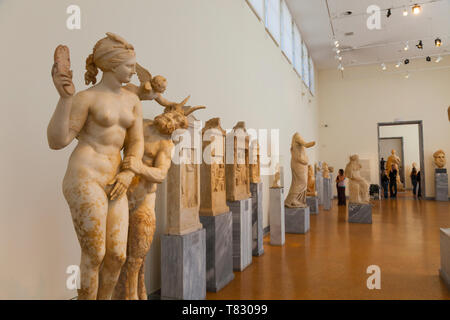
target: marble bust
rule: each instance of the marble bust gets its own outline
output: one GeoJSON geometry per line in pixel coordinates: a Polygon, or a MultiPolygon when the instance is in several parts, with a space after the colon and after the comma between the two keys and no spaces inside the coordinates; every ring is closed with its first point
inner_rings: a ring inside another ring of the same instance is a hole
{"type": "Polygon", "coordinates": [[[433,154],[434,162],[435,166],[440,169],[443,169],[446,165],[446,161],[445,152],[441,149],[439,150],[438,150],[433,154]]]}

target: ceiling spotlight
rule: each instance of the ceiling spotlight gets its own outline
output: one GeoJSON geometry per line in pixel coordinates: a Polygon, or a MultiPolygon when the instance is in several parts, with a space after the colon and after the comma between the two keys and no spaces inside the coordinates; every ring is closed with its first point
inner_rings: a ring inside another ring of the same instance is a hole
{"type": "Polygon", "coordinates": [[[336,48],[334,49],[337,55],[339,55],[341,51],[340,49],[336,48]]]}
{"type": "Polygon", "coordinates": [[[410,60],[409,59],[405,59],[404,62],[405,65],[409,64],[410,60]]]}
{"type": "Polygon", "coordinates": [[[386,63],[383,63],[381,64],[382,70],[386,70],[387,68],[385,64],[386,63]]]}
{"type": "Polygon", "coordinates": [[[421,13],[421,6],[417,4],[415,4],[412,8],[412,13],[415,15],[417,15],[421,13]]]}
{"type": "Polygon", "coordinates": [[[342,61],[343,58],[341,56],[337,55],[336,54],[335,58],[340,61],[342,61]]]}
{"type": "Polygon", "coordinates": [[[431,57],[429,56],[427,56],[426,59],[427,62],[431,62],[431,57]]]}
{"type": "Polygon", "coordinates": [[[408,10],[405,8],[403,11],[403,16],[408,16],[408,10]]]}
{"type": "Polygon", "coordinates": [[[441,39],[437,38],[435,40],[435,45],[436,47],[440,47],[442,44],[442,43],[441,39]]]}
{"type": "Polygon", "coordinates": [[[404,48],[404,51],[408,51],[409,49],[409,45],[408,41],[407,41],[404,48]]]}
{"type": "Polygon", "coordinates": [[[419,49],[423,49],[423,44],[422,40],[419,40],[419,43],[415,46],[419,49]]]}
{"type": "Polygon", "coordinates": [[[407,79],[410,77],[410,73],[408,72],[405,76],[406,80],[407,79]]]}
{"type": "Polygon", "coordinates": [[[402,62],[400,61],[394,66],[397,68],[399,68],[401,66],[402,62]]]}
{"type": "Polygon", "coordinates": [[[334,42],[335,47],[338,48],[339,46],[339,42],[340,41],[336,40],[334,42]]]}
{"type": "Polygon", "coordinates": [[[442,56],[438,56],[435,61],[437,63],[438,63],[442,60],[442,56]]]}
{"type": "Polygon", "coordinates": [[[338,69],[338,70],[343,71],[344,69],[343,65],[341,64],[339,64],[338,69]]]}
{"type": "Polygon", "coordinates": [[[392,13],[391,14],[391,9],[388,9],[387,12],[387,18],[389,18],[390,17],[392,13]]]}

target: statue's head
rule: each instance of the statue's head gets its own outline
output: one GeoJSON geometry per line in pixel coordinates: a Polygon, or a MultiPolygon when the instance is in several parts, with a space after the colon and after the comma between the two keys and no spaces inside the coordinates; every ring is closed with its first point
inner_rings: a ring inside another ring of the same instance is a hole
{"type": "Polygon", "coordinates": [[[202,106],[194,107],[186,107],[184,106],[189,98],[189,96],[179,104],[175,106],[171,107],[166,107],[164,113],[161,114],[155,117],[154,124],[160,133],[170,135],[177,129],[188,129],[188,115],[199,109],[203,109],[206,108],[202,106]]]}
{"type": "Polygon", "coordinates": [[[434,160],[434,162],[438,168],[442,168],[445,167],[446,163],[446,161],[445,152],[441,149],[439,150],[438,150],[433,154],[434,160]]]}
{"type": "Polygon", "coordinates": [[[93,51],[86,60],[86,66],[85,81],[86,85],[97,83],[96,77],[99,69],[104,73],[111,72],[120,83],[127,83],[131,81],[132,75],[136,73],[136,59],[134,47],[121,37],[112,33],[107,32],[106,37],[98,41],[94,46],[93,51]]]}
{"type": "Polygon", "coordinates": [[[395,155],[396,152],[395,149],[392,149],[391,152],[392,155],[395,155]]]}
{"type": "Polygon", "coordinates": [[[151,85],[154,90],[159,93],[164,93],[167,87],[167,82],[166,78],[160,75],[153,77],[151,81],[151,85]]]}

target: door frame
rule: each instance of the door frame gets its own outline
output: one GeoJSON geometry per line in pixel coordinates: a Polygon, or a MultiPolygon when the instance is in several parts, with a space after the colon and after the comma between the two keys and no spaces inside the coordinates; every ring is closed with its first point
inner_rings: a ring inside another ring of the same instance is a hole
{"type": "MultiPolygon", "coordinates": [[[[424,154],[423,131],[423,120],[414,120],[412,121],[407,121],[385,122],[381,122],[377,123],[377,134],[378,152],[377,167],[379,183],[381,187],[381,178],[379,166],[380,153],[380,127],[384,126],[405,125],[418,124],[419,144],[420,168],[421,174],[421,182],[420,180],[422,197],[425,198],[426,196],[426,190],[425,179],[426,171],[424,159],[424,154]]],[[[401,160],[404,161],[404,159],[401,160]]],[[[405,183],[406,186],[406,180],[405,183]]]]}

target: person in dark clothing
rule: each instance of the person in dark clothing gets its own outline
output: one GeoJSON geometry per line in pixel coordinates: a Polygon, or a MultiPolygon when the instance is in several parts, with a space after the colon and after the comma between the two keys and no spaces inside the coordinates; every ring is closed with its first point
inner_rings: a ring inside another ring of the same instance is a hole
{"type": "Polygon", "coordinates": [[[342,205],[343,206],[347,205],[346,204],[345,187],[345,179],[344,171],[343,169],[339,169],[339,173],[337,177],[336,178],[336,183],[338,198],[338,206],[342,205]]]}
{"type": "Polygon", "coordinates": [[[380,161],[380,169],[383,173],[385,170],[385,164],[386,162],[383,157],[382,157],[380,161]]]}
{"type": "Polygon", "coordinates": [[[389,173],[389,183],[390,197],[392,198],[396,198],[397,192],[397,175],[398,173],[394,165],[393,164],[389,173]]]}
{"type": "Polygon", "coordinates": [[[382,171],[381,179],[381,183],[384,194],[384,198],[388,198],[388,194],[389,178],[385,170],[382,171]]]}
{"type": "Polygon", "coordinates": [[[422,197],[421,190],[421,174],[420,169],[417,174],[417,178],[418,190],[417,197],[420,198],[422,197]]]}
{"type": "Polygon", "coordinates": [[[413,167],[410,175],[411,181],[413,188],[413,193],[414,197],[416,197],[417,181],[417,169],[414,167],[413,167]]]}

